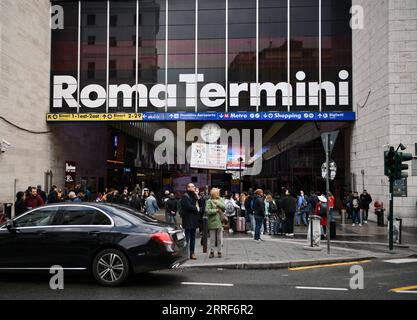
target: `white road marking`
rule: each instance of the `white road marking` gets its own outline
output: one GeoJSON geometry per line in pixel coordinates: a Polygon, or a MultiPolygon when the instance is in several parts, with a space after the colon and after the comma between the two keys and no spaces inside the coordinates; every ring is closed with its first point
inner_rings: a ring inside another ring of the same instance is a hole
{"type": "Polygon", "coordinates": [[[392,259],[388,260],[383,260],[383,262],[395,264],[400,264],[413,263],[417,262],[417,259],[392,259]]]}
{"type": "MultiPolygon", "coordinates": [[[[44,268],[38,267],[40,268],[0,268],[0,270],[50,270],[53,268],[44,268]]],[[[62,270],[80,271],[85,270],[87,269],[85,268],[62,268],[62,270]]]]}
{"type": "Polygon", "coordinates": [[[338,291],[348,291],[348,289],[344,288],[338,288],[322,287],[311,287],[297,286],[296,289],[309,290],[321,290],[338,291]]]}
{"type": "Polygon", "coordinates": [[[233,287],[234,285],[235,284],[221,283],[212,283],[194,282],[181,282],[181,284],[186,285],[193,285],[210,286],[218,286],[233,287]]]}
{"type": "Polygon", "coordinates": [[[417,291],[399,291],[395,293],[404,293],[413,294],[417,294],[417,291]]]}

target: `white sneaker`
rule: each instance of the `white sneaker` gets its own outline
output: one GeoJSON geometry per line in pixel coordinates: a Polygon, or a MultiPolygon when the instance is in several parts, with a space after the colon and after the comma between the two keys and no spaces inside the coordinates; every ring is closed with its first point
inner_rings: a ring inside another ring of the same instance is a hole
{"type": "Polygon", "coordinates": [[[355,227],[355,223],[353,223],[352,226],[355,227]]]}
{"type": "Polygon", "coordinates": [[[229,229],[229,233],[232,234],[233,234],[233,230],[231,229],[229,229]]]}
{"type": "Polygon", "coordinates": [[[367,222],[369,221],[364,221],[365,224],[369,223],[367,222]]]}
{"type": "Polygon", "coordinates": [[[359,224],[360,227],[362,227],[362,224],[359,224]]]}

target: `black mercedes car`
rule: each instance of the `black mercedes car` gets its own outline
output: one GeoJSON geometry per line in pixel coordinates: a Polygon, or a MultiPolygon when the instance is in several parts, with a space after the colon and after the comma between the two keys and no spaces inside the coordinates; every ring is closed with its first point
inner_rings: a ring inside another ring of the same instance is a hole
{"type": "Polygon", "coordinates": [[[32,210],[8,222],[0,228],[0,270],[48,270],[53,266],[60,266],[65,270],[87,271],[91,273],[100,285],[115,286],[122,284],[127,278],[130,273],[139,273],[156,270],[176,267],[187,260],[187,252],[183,229],[159,221],[138,212],[126,206],[111,204],[85,203],[63,203],[43,206],[32,210]]]}

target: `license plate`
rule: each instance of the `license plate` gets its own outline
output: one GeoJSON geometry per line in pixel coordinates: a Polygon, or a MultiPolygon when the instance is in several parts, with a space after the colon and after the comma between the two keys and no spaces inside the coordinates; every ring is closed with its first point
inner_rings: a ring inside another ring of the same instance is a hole
{"type": "Polygon", "coordinates": [[[177,240],[181,240],[184,239],[184,233],[183,232],[179,232],[175,235],[177,235],[177,240]]]}

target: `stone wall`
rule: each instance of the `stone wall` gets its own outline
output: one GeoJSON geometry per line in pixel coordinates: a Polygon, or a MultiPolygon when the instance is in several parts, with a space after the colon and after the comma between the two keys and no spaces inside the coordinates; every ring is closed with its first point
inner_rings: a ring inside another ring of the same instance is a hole
{"type": "MultiPolygon", "coordinates": [[[[25,129],[40,132],[44,132],[49,130],[45,120],[45,115],[49,108],[50,49],[50,28],[49,24],[50,8],[50,0],[0,0],[0,115],[9,121],[25,129]]],[[[52,133],[46,133],[35,134],[17,128],[0,119],[0,142],[3,138],[12,144],[5,153],[0,154],[0,203],[7,202],[14,202],[13,187],[15,179],[17,179],[17,190],[24,190],[30,185],[44,184],[44,173],[51,168],[52,133]]]]}
{"type": "MultiPolygon", "coordinates": [[[[364,30],[353,30],[353,103],[354,109],[357,113],[357,120],[352,132],[351,171],[356,177],[356,186],[352,186],[358,191],[362,191],[362,179],[361,170],[365,172],[365,187],[372,195],[374,200],[383,201],[386,208],[388,207],[388,180],[384,175],[383,153],[389,143],[396,146],[401,142],[407,146],[407,152],[414,152],[414,144],[417,140],[417,2],[413,0],[382,0],[378,1],[368,0],[354,0],[353,4],[362,6],[364,10],[364,30]],[[365,103],[369,93],[369,100],[365,103]]],[[[395,198],[395,215],[404,218],[404,224],[410,226],[417,226],[417,210],[416,206],[417,188],[417,179],[411,176],[410,169],[408,183],[408,198],[395,198]]],[[[375,221],[375,216],[371,213],[370,217],[375,221]]]]}

